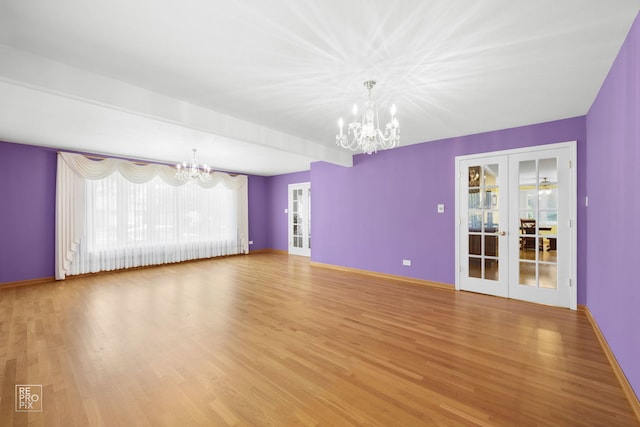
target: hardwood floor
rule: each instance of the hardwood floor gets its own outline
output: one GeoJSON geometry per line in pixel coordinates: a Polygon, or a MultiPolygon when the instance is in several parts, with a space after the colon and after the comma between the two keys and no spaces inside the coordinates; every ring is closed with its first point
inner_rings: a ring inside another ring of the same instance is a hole
{"type": "Polygon", "coordinates": [[[277,254],[259,254],[180,264],[74,279],[49,284],[0,289],[0,426],[179,426],[204,425],[287,426],[291,425],[476,426],[640,426],[584,313],[481,295],[437,289],[310,265],[308,259],[277,254]],[[15,407],[15,384],[43,385],[42,412],[17,413],[15,407]]]}

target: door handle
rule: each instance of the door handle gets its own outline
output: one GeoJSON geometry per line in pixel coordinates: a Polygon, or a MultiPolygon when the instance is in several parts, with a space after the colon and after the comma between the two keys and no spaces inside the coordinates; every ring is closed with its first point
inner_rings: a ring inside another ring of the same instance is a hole
{"type": "Polygon", "coordinates": [[[499,234],[501,236],[505,236],[507,234],[506,231],[500,231],[499,234]]]}

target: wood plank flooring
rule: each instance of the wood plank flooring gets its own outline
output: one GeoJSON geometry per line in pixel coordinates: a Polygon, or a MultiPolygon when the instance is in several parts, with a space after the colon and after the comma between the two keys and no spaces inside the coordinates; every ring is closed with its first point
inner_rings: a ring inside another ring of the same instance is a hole
{"type": "Polygon", "coordinates": [[[277,254],[256,254],[142,269],[38,285],[0,289],[0,426],[339,426],[358,425],[413,426],[639,426],[584,313],[475,294],[437,289],[310,265],[308,259],[277,254]],[[15,412],[15,384],[42,384],[42,413],[15,412]]]}

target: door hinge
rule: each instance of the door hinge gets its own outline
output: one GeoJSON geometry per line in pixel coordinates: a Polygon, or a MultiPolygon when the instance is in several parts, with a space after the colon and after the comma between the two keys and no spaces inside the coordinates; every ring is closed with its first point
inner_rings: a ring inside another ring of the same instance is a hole
{"type": "Polygon", "coordinates": [[[568,161],[569,169],[573,168],[572,167],[572,160],[570,160],[568,161]]]}
{"type": "Polygon", "coordinates": [[[570,219],[569,218],[568,223],[569,228],[572,228],[572,220],[570,219]]]}
{"type": "Polygon", "coordinates": [[[570,277],[568,280],[569,284],[570,289],[573,285],[572,280],[570,277]]]}

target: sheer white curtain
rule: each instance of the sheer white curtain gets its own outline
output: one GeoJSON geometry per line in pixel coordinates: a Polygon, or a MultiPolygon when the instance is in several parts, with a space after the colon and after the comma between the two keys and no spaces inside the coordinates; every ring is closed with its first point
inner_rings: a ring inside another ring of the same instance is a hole
{"type": "Polygon", "coordinates": [[[184,183],[175,178],[175,169],[162,165],[141,165],[118,159],[91,160],[81,155],[69,153],[58,153],[56,210],[56,279],[62,279],[69,275],[172,262],[248,252],[248,204],[247,177],[242,175],[234,176],[214,171],[212,180],[206,183],[195,181],[184,183]]]}

